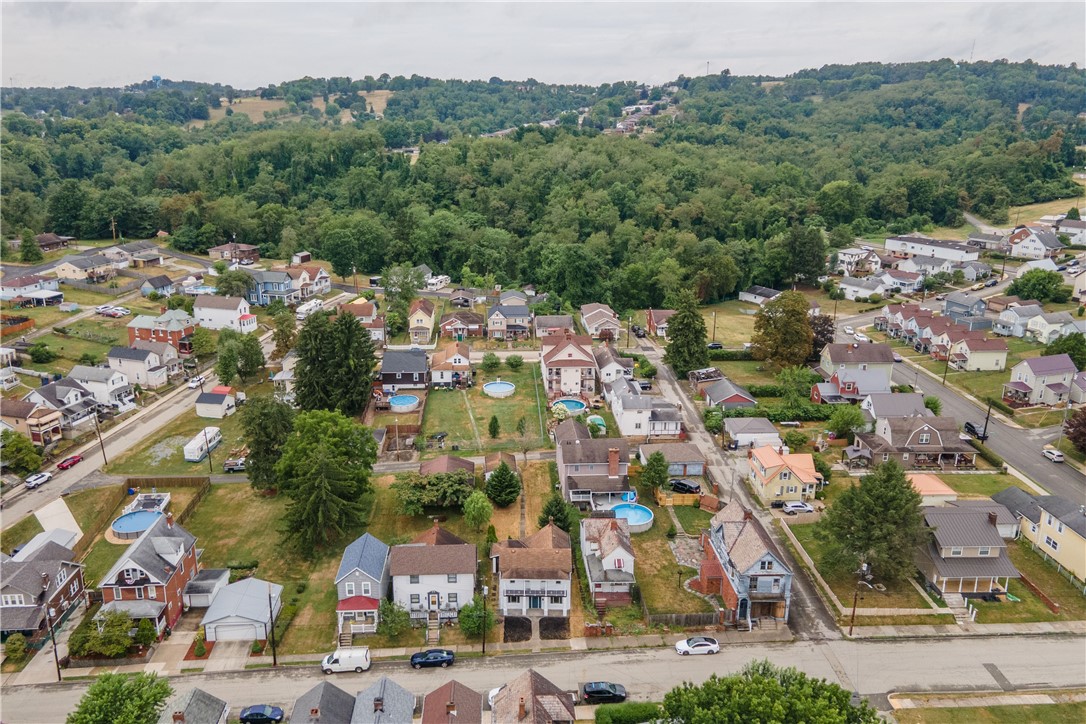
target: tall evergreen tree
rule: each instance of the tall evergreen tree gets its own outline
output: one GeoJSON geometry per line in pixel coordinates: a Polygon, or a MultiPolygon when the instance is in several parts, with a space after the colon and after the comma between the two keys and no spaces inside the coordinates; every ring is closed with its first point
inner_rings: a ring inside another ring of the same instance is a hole
{"type": "Polygon", "coordinates": [[[709,362],[706,327],[704,319],[698,310],[697,301],[692,290],[684,288],[677,291],[674,296],[676,309],[668,324],[668,346],[663,360],[670,366],[679,378],[684,378],[692,370],[707,367],[709,362]]]}
{"type": "Polygon", "coordinates": [[[282,448],[292,432],[295,412],[291,406],[268,395],[260,395],[252,398],[241,409],[241,422],[248,451],[246,462],[246,470],[251,486],[260,489],[268,489],[277,487],[278,483],[275,473],[275,466],[281,456],[282,448]]]}
{"type": "Polygon", "coordinates": [[[327,410],[336,409],[338,397],[330,382],[330,374],[341,361],[337,358],[337,346],[331,332],[331,324],[326,314],[314,314],[307,318],[297,337],[296,350],[298,359],[295,370],[295,401],[301,410],[327,410]]]}
{"type": "Polygon", "coordinates": [[[349,416],[360,414],[365,408],[370,397],[372,378],[376,360],[373,342],[368,330],[351,314],[340,314],[332,325],[331,331],[335,347],[335,355],[333,367],[329,371],[329,379],[335,398],[335,408],[349,416]]]}
{"type": "Polygon", "coordinates": [[[571,505],[565,501],[560,492],[555,492],[546,502],[537,520],[541,528],[551,522],[556,526],[567,533],[571,532],[575,516],[571,505]]]}
{"type": "Polygon", "coordinates": [[[511,468],[503,460],[491,474],[486,484],[486,495],[498,507],[507,507],[518,499],[521,493],[521,482],[511,468]]]}
{"type": "Polygon", "coordinates": [[[27,228],[22,231],[21,236],[22,242],[20,246],[20,260],[24,263],[36,263],[43,260],[44,256],[31,229],[27,228]]]}

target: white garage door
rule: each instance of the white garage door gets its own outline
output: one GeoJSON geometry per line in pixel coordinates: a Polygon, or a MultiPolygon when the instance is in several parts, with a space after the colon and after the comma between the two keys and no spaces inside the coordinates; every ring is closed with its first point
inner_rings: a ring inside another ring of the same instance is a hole
{"type": "MultiPolygon", "coordinates": [[[[258,638],[257,630],[258,626],[250,623],[235,623],[231,624],[216,624],[205,627],[208,641],[250,641],[258,638]]],[[[263,627],[259,625],[261,637],[262,638],[263,627]]]]}

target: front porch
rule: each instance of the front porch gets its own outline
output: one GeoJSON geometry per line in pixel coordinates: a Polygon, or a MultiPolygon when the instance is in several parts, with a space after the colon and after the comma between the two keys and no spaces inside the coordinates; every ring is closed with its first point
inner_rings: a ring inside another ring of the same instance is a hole
{"type": "Polygon", "coordinates": [[[366,633],[376,633],[377,629],[380,602],[372,597],[362,596],[354,596],[340,600],[336,606],[337,620],[337,631],[340,637],[366,633]]]}

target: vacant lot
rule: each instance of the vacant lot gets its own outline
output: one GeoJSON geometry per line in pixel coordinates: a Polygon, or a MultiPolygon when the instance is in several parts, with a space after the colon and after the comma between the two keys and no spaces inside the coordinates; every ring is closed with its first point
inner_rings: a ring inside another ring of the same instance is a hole
{"type": "Polygon", "coordinates": [[[171,424],[126,453],[111,461],[104,471],[113,474],[150,475],[198,475],[222,472],[222,464],[229,456],[231,450],[239,447],[243,444],[240,414],[235,414],[221,420],[197,417],[194,409],[175,419],[171,424]],[[211,454],[212,464],[209,470],[207,459],[195,463],[184,461],[183,446],[208,426],[220,428],[224,440],[211,454]]]}
{"type": "Polygon", "coordinates": [[[393,95],[393,91],[387,90],[376,90],[368,92],[362,91],[358,93],[370,106],[370,110],[374,113],[380,115],[384,113],[389,98],[393,95]]]}
{"type": "Polygon", "coordinates": [[[979,474],[947,475],[940,477],[944,482],[962,496],[978,496],[989,497],[1009,487],[1017,487],[1032,493],[1031,489],[1017,477],[1008,474],[996,473],[979,474]]]}
{"type": "Polygon", "coordinates": [[[750,341],[754,331],[754,316],[759,309],[757,305],[735,300],[700,307],[700,311],[705,321],[708,340],[722,343],[725,347],[737,348],[750,341]]]}
{"type": "Polygon", "coordinates": [[[710,364],[720,370],[728,379],[742,386],[749,385],[766,385],[775,384],[775,372],[769,370],[766,362],[750,360],[740,361],[715,361],[710,364]]]}
{"type": "MultiPolygon", "coordinates": [[[[1017,218],[1023,224],[1037,221],[1042,217],[1048,215],[1064,214],[1073,206],[1077,206],[1081,212],[1086,210],[1086,196],[1081,194],[1076,197],[1009,208],[1008,213],[1008,222],[1002,226],[1011,227],[1017,218]]],[[[1074,179],[1078,184],[1086,185],[1083,179],[1076,178],[1074,179]]]]}
{"type": "Polygon", "coordinates": [[[1047,724],[1079,724],[1086,719],[1086,703],[1081,702],[1044,705],[997,706],[987,707],[958,707],[903,709],[894,711],[894,719],[901,724],[1017,724],[1043,722],[1047,724]]]}
{"type": "MultiPolygon", "coordinates": [[[[284,99],[264,99],[257,97],[246,97],[238,99],[231,105],[223,104],[220,108],[209,108],[209,123],[213,123],[226,117],[226,111],[228,107],[232,109],[234,114],[240,114],[248,116],[253,123],[259,123],[265,121],[264,112],[281,110],[288,105],[284,99]]],[[[190,121],[192,125],[198,127],[203,125],[204,121],[190,121]]]]}
{"type": "Polygon", "coordinates": [[[42,342],[53,352],[57,355],[57,359],[46,363],[36,363],[28,360],[22,365],[26,368],[45,373],[52,373],[56,372],[67,374],[86,355],[90,356],[99,361],[104,361],[112,344],[81,339],[76,337],[65,336],[51,332],[34,339],[35,343],[42,342]]]}

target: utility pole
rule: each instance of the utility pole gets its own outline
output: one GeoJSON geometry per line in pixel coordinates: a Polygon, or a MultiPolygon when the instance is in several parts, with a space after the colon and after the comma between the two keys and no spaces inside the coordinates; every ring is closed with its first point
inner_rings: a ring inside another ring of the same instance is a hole
{"type": "Polygon", "coordinates": [[[942,386],[946,386],[946,379],[949,368],[949,364],[950,350],[948,349],[946,353],[946,358],[943,375],[942,376],[942,386]]]}
{"type": "Polygon", "coordinates": [[[485,658],[486,651],[486,647],[489,611],[488,612],[487,604],[488,586],[484,585],[482,588],[482,597],[484,606],[483,613],[483,618],[482,622],[483,626],[482,655],[485,658]]]}
{"type": "Polygon", "coordinates": [[[106,454],[103,441],[100,430],[97,412],[95,412],[94,419],[95,426],[98,439],[103,459],[103,466],[108,465],[108,461],[106,457],[106,454]]]}
{"type": "Polygon", "coordinates": [[[981,445],[984,445],[987,438],[987,434],[988,426],[991,414],[992,404],[991,400],[989,400],[982,436],[980,442],[981,445]]]}
{"type": "Polygon", "coordinates": [[[272,650],[273,662],[273,668],[277,668],[277,656],[275,635],[274,628],[275,623],[271,584],[269,581],[268,586],[268,594],[269,618],[271,622],[270,635],[270,641],[272,650]]]}
{"type": "Polygon", "coordinates": [[[716,317],[717,315],[715,310],[712,314],[713,324],[712,341],[716,343],[716,317]]]}
{"type": "Polygon", "coordinates": [[[115,242],[117,238],[116,231],[116,225],[115,218],[111,216],[110,222],[110,226],[112,234],[112,238],[115,242]]]}

